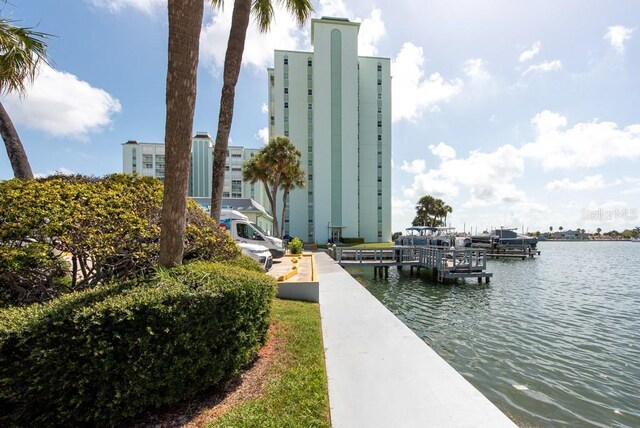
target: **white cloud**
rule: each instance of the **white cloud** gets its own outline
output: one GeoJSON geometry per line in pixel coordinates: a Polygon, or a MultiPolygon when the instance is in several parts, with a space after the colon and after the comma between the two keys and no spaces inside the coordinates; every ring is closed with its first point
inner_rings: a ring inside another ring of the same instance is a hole
{"type": "Polygon", "coordinates": [[[603,37],[604,39],[609,41],[611,45],[619,54],[623,54],[625,50],[625,42],[630,39],[635,29],[622,26],[612,26],[608,27],[608,31],[603,37]]]}
{"type": "Polygon", "coordinates": [[[23,100],[13,93],[6,96],[5,105],[12,118],[16,122],[32,128],[41,130],[53,136],[70,137],[80,139],[86,139],[88,134],[100,131],[111,124],[113,114],[121,112],[121,106],[118,100],[102,89],[93,87],[73,74],[55,70],[45,64],[41,69],[39,74],[23,100]]]}
{"type": "Polygon", "coordinates": [[[166,8],[167,0],[88,0],[90,4],[96,7],[108,10],[109,12],[116,13],[120,12],[125,9],[129,8],[138,10],[147,14],[151,14],[161,9],[166,8]]]}
{"type": "Polygon", "coordinates": [[[42,178],[47,177],[53,175],[72,175],[76,174],[76,173],[64,167],[61,167],[56,170],[52,170],[48,171],[45,173],[35,173],[34,176],[36,178],[42,178]]]}
{"type": "MultiPolygon", "coordinates": [[[[526,200],[524,193],[516,188],[512,181],[524,173],[524,160],[517,149],[510,145],[505,145],[490,153],[473,152],[466,158],[452,158],[450,152],[445,155],[437,169],[432,169],[424,173],[416,174],[411,187],[404,189],[405,197],[414,198],[427,194],[447,199],[454,199],[459,195],[462,189],[468,189],[469,197],[465,206],[480,206],[501,203],[521,202],[526,200]]],[[[449,147],[442,143],[441,147],[449,147]]],[[[431,151],[437,150],[437,145],[431,151]]]]}
{"type": "Polygon", "coordinates": [[[491,78],[490,74],[486,68],[486,61],[480,58],[476,58],[467,60],[463,65],[463,69],[466,75],[470,77],[472,80],[477,81],[487,80],[491,78]]]}
{"type": "MultiPolygon", "coordinates": [[[[361,25],[359,30],[358,43],[358,55],[363,56],[374,56],[378,54],[377,43],[386,33],[385,25],[382,19],[380,9],[372,9],[370,17],[361,20],[361,25]]],[[[359,22],[359,17],[355,19],[359,22]]]]}
{"type": "Polygon", "coordinates": [[[261,106],[261,112],[265,114],[267,114],[269,110],[268,107],[269,106],[265,103],[264,102],[261,106]]]}
{"type": "MultiPolygon", "coordinates": [[[[292,50],[301,50],[308,39],[307,32],[300,29],[295,21],[278,2],[274,8],[274,20],[268,33],[261,33],[253,19],[248,26],[242,62],[244,66],[250,65],[261,71],[273,63],[273,53],[275,49],[292,50]]],[[[224,8],[216,11],[206,18],[201,34],[200,45],[200,58],[203,63],[216,71],[222,70],[231,24],[231,16],[233,5],[230,1],[225,1],[224,8]]]]}
{"type": "Polygon", "coordinates": [[[621,129],[615,122],[601,122],[596,120],[586,123],[578,123],[567,129],[567,119],[559,114],[546,110],[537,114],[531,121],[537,134],[535,141],[526,144],[521,148],[521,152],[524,157],[540,161],[544,170],[596,167],[600,166],[614,159],[626,159],[633,160],[640,157],[640,127],[636,124],[621,129]]]}
{"type": "Polygon", "coordinates": [[[456,152],[454,148],[442,142],[440,142],[437,146],[429,145],[430,151],[442,161],[445,161],[453,159],[456,157],[456,152]]]}
{"type": "Polygon", "coordinates": [[[562,69],[562,64],[560,60],[556,59],[557,60],[548,61],[535,65],[530,66],[521,74],[524,76],[531,73],[541,73],[555,71],[562,69]]]}
{"type": "MultiPolygon", "coordinates": [[[[274,9],[274,20],[268,33],[261,33],[253,20],[248,27],[242,62],[243,66],[252,66],[261,71],[266,67],[272,65],[274,50],[311,50],[308,27],[300,28],[292,16],[280,3],[276,2],[274,9]]],[[[200,54],[202,62],[217,72],[223,67],[229,32],[231,24],[232,2],[227,0],[223,9],[217,10],[205,19],[200,42],[200,54]]],[[[359,55],[376,55],[378,52],[376,44],[386,33],[385,27],[380,9],[373,8],[369,17],[363,18],[356,17],[351,19],[355,22],[361,22],[358,42],[359,55]]],[[[348,17],[353,16],[342,0],[324,0],[319,3],[318,16],[348,17]]]]}
{"type": "Polygon", "coordinates": [[[404,231],[404,228],[410,225],[415,215],[415,204],[409,199],[403,199],[392,196],[392,211],[393,225],[394,231],[404,231]]]}
{"type": "Polygon", "coordinates": [[[541,48],[541,41],[539,40],[532,44],[531,48],[525,51],[520,54],[519,59],[520,62],[524,62],[528,61],[532,59],[540,52],[541,48]]]}
{"type": "Polygon", "coordinates": [[[350,13],[342,0],[319,0],[318,16],[341,17],[346,17],[350,15],[350,13]]]}
{"type": "Polygon", "coordinates": [[[266,145],[268,143],[269,137],[269,132],[267,127],[265,127],[258,130],[257,134],[255,134],[255,138],[260,141],[264,144],[266,145]]]}
{"type": "Polygon", "coordinates": [[[414,121],[421,117],[424,110],[432,111],[438,108],[439,103],[446,102],[460,93],[465,84],[459,79],[453,79],[448,82],[438,73],[434,73],[425,79],[423,70],[424,60],[423,49],[407,41],[402,47],[396,58],[391,62],[393,98],[393,104],[392,109],[394,122],[405,120],[414,121]]]}
{"type": "Polygon", "coordinates": [[[403,164],[401,167],[402,170],[413,174],[417,174],[421,173],[425,170],[426,166],[426,162],[424,160],[420,159],[416,159],[409,163],[403,160],[403,164]]]}
{"type": "Polygon", "coordinates": [[[602,175],[594,175],[592,176],[587,176],[578,181],[573,181],[567,178],[560,180],[555,180],[548,183],[547,182],[546,189],[550,191],[565,190],[575,191],[584,190],[591,190],[600,189],[606,187],[607,185],[602,175]]]}

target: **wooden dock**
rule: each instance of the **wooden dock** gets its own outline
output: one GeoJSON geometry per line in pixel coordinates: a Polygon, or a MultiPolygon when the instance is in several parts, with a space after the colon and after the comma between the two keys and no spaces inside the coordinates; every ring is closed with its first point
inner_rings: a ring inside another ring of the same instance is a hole
{"type": "Polygon", "coordinates": [[[448,279],[457,279],[476,278],[480,284],[483,277],[488,284],[493,274],[486,271],[486,265],[487,255],[485,250],[472,248],[454,249],[444,247],[426,246],[394,246],[381,248],[349,248],[335,247],[334,259],[342,266],[355,265],[370,266],[374,267],[374,276],[388,276],[388,268],[394,266],[400,268],[409,266],[412,274],[414,269],[419,270],[423,268],[430,270],[433,280],[441,283],[448,279]]]}

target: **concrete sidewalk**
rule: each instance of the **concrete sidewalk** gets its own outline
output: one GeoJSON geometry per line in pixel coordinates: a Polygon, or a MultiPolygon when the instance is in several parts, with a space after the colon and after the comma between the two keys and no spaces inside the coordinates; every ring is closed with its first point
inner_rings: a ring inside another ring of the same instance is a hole
{"type": "Polygon", "coordinates": [[[320,281],[320,305],[327,372],[332,428],[415,427],[513,427],[517,426],[398,319],[352,277],[324,253],[314,253],[320,281]]]}

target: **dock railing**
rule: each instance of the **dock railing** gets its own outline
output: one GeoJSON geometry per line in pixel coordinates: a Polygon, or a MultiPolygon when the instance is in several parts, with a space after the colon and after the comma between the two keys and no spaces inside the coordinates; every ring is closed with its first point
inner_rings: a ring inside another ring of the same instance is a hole
{"type": "Polygon", "coordinates": [[[341,264],[381,264],[401,266],[406,265],[411,265],[429,268],[434,268],[440,271],[482,271],[486,269],[486,250],[473,248],[455,249],[446,247],[426,246],[394,246],[396,247],[372,248],[361,248],[335,247],[335,259],[341,264]]]}

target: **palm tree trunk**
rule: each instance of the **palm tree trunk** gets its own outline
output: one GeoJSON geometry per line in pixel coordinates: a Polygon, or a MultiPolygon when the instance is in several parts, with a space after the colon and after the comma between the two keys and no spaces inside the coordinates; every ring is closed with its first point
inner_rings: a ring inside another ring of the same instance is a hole
{"type": "Polygon", "coordinates": [[[15,177],[23,179],[28,178],[33,178],[33,174],[26,153],[15,128],[8,114],[0,101],[0,134],[4,141],[7,152],[15,177]]]}
{"type": "Polygon", "coordinates": [[[240,71],[247,30],[250,18],[251,6],[251,0],[235,0],[233,9],[231,26],[225,58],[221,98],[217,132],[214,153],[212,177],[211,216],[218,221],[220,216],[228,144],[228,140],[232,123],[234,107],[235,89],[240,71]]]}
{"type": "Polygon", "coordinates": [[[277,218],[276,211],[276,198],[277,188],[273,191],[276,193],[272,193],[267,183],[265,181],[264,185],[266,194],[271,206],[271,211],[273,218],[273,234],[277,237],[279,231],[277,218]]]}
{"type": "Polygon", "coordinates": [[[288,197],[289,191],[286,187],[283,191],[283,195],[282,202],[283,202],[281,218],[280,227],[280,233],[278,237],[280,237],[284,236],[285,222],[286,206],[286,202],[288,197]]]}
{"type": "Polygon", "coordinates": [[[183,241],[186,221],[186,209],[194,111],[195,109],[200,34],[202,23],[204,4],[202,0],[169,0],[168,5],[169,28],[167,85],[166,90],[166,117],[165,130],[166,170],[162,214],[159,262],[161,266],[171,267],[182,263],[184,247],[183,241]]]}

